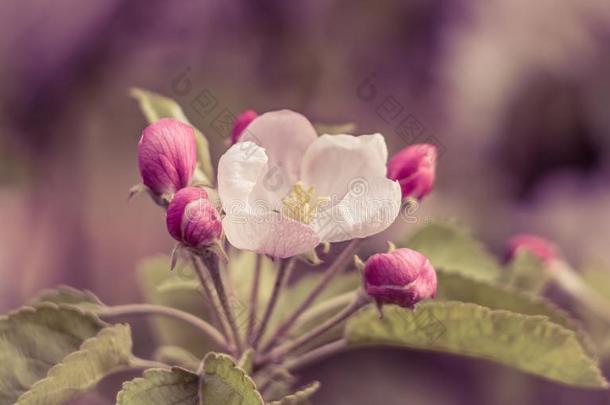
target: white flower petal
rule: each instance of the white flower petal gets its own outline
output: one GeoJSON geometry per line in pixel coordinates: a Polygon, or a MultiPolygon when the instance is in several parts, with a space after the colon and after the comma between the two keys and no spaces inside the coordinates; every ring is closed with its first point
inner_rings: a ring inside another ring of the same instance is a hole
{"type": "Polygon", "coordinates": [[[317,134],[311,123],[301,114],[288,110],[280,110],[263,114],[254,119],[245,129],[241,138],[242,141],[251,141],[265,148],[269,161],[270,169],[277,166],[283,169],[288,178],[283,181],[290,185],[295,183],[299,177],[301,166],[301,161],[309,145],[317,139],[317,134]]]}
{"type": "Polygon", "coordinates": [[[384,230],[392,224],[400,211],[401,201],[401,191],[399,183],[383,177],[372,177],[360,179],[357,183],[353,183],[352,187],[342,200],[328,209],[319,213],[312,224],[313,229],[317,232],[323,242],[337,242],[357,238],[361,238],[376,234],[384,230]]]}
{"type": "Polygon", "coordinates": [[[231,212],[237,209],[240,210],[246,209],[249,197],[259,180],[267,170],[268,159],[265,153],[264,149],[252,142],[241,142],[235,144],[222,155],[219,161],[218,168],[218,192],[223,208],[227,212],[231,212]]]}
{"type": "Polygon", "coordinates": [[[303,158],[301,170],[301,178],[306,185],[314,185],[318,195],[330,197],[334,201],[340,201],[346,195],[350,188],[350,184],[364,178],[385,177],[386,173],[386,164],[388,153],[384,138],[381,134],[354,136],[348,135],[322,135],[309,147],[303,158]]]}
{"type": "Polygon", "coordinates": [[[308,252],[320,243],[320,238],[311,228],[306,225],[283,216],[276,212],[266,212],[256,213],[245,211],[229,213],[223,220],[223,228],[229,242],[238,249],[251,250],[261,254],[267,254],[274,257],[285,258],[308,252]]]}

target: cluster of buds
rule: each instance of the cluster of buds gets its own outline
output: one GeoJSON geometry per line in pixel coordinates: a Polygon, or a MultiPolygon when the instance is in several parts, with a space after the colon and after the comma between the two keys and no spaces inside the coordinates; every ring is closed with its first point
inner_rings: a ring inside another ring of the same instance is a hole
{"type": "MultiPolygon", "coordinates": [[[[175,119],[163,118],[145,128],[138,146],[138,162],[143,183],[154,197],[162,198],[167,208],[166,223],[169,234],[184,246],[198,250],[208,248],[220,239],[222,232],[222,223],[220,215],[204,189],[190,185],[197,166],[195,133],[192,127],[175,119]]],[[[436,272],[426,257],[413,250],[402,248],[371,256],[364,266],[364,286],[366,293],[380,305],[386,303],[412,308],[418,301],[434,297],[436,290],[436,272]]],[[[400,183],[403,199],[411,198],[420,200],[430,192],[434,182],[437,153],[434,145],[418,144],[403,149],[390,159],[387,166],[387,177],[400,183]]],[[[231,134],[231,142],[236,144],[248,126],[258,115],[252,110],[246,110],[236,118],[231,134]]]]}
{"type": "Polygon", "coordinates": [[[138,145],[138,162],[143,183],[156,200],[169,201],[166,216],[167,229],[172,237],[185,246],[196,249],[200,249],[210,246],[220,238],[222,230],[220,215],[210,200],[206,191],[200,187],[189,187],[197,166],[195,133],[191,126],[172,118],[165,118],[157,121],[144,129],[138,145]]]}

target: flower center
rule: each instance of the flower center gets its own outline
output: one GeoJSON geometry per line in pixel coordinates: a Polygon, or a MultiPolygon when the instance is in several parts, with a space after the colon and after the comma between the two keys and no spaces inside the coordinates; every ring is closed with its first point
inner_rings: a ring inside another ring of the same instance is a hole
{"type": "Polygon", "coordinates": [[[318,197],[316,194],[314,185],[307,188],[300,181],[294,184],[289,194],[282,198],[283,207],[281,212],[286,216],[302,223],[307,224],[311,223],[317,212],[321,204],[331,200],[327,197],[318,197]]]}

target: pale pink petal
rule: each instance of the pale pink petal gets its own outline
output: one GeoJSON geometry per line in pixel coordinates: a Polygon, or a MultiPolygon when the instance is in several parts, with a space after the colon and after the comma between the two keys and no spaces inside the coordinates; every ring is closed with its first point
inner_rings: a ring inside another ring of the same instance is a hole
{"type": "Polygon", "coordinates": [[[265,211],[258,213],[243,211],[229,213],[223,220],[223,228],[229,242],[238,249],[250,250],[262,254],[266,254],[274,257],[285,258],[308,252],[320,243],[320,239],[316,233],[306,225],[283,216],[277,212],[265,211]]]}
{"type": "Polygon", "coordinates": [[[269,167],[269,162],[265,150],[257,144],[248,141],[235,144],[220,158],[218,168],[218,190],[223,208],[226,212],[245,209],[249,206],[258,211],[263,209],[280,211],[281,207],[281,199],[289,192],[291,185],[286,181],[286,177],[278,167],[269,167]]]}
{"type": "Polygon", "coordinates": [[[356,179],[351,183],[349,191],[345,195],[342,200],[317,215],[312,224],[313,229],[318,233],[323,242],[336,242],[358,238],[362,238],[376,234],[384,230],[392,224],[398,215],[401,204],[401,191],[399,183],[381,176],[356,179]]]}
{"type": "Polygon", "coordinates": [[[363,178],[385,177],[386,172],[387,148],[383,136],[379,134],[356,136],[348,135],[323,135],[313,142],[303,157],[301,172],[301,179],[307,186],[314,185],[318,195],[331,197],[333,201],[340,201],[347,194],[351,183],[363,178]]]}
{"type": "Polygon", "coordinates": [[[236,205],[244,209],[250,195],[259,179],[267,170],[267,165],[268,159],[264,149],[252,142],[239,142],[231,147],[221,156],[218,166],[218,191],[224,211],[230,212],[236,205]]]}
{"type": "Polygon", "coordinates": [[[254,119],[243,131],[240,142],[251,141],[263,147],[268,155],[270,169],[277,167],[281,168],[284,175],[288,177],[283,182],[293,184],[299,177],[302,158],[310,144],[317,139],[317,134],[311,123],[301,114],[288,110],[280,110],[263,114],[254,119]]]}

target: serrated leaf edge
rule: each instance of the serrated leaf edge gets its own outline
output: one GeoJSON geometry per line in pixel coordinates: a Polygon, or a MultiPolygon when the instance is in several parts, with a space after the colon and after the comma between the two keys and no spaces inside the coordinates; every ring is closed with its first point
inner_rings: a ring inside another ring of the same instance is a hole
{"type": "Polygon", "coordinates": [[[30,305],[38,305],[42,303],[48,301],[40,301],[43,297],[58,293],[70,293],[74,294],[83,295],[88,298],[89,298],[94,302],[88,301],[85,302],[93,304],[94,303],[104,307],[106,305],[91,291],[87,289],[78,289],[68,285],[61,284],[54,287],[42,289],[35,295],[31,301],[33,303],[30,305]]]}
{"type": "Polygon", "coordinates": [[[317,381],[313,381],[304,387],[295,392],[284,397],[278,400],[269,402],[267,405],[289,405],[296,401],[303,400],[308,398],[312,395],[320,388],[321,384],[317,381]]]}
{"type": "MultiPolygon", "coordinates": [[[[207,373],[206,365],[208,360],[213,358],[216,360],[229,360],[230,363],[233,369],[238,371],[241,375],[242,380],[246,385],[251,387],[260,401],[260,404],[263,405],[264,401],[261,394],[258,392],[256,384],[254,380],[242,369],[238,366],[236,362],[231,356],[224,354],[220,353],[210,352],[205,357],[203,361],[204,367],[203,366],[204,372],[207,373]]],[[[205,373],[201,379],[205,382],[205,373]]]]}
{"type": "Polygon", "coordinates": [[[186,373],[193,375],[195,378],[195,384],[198,379],[197,375],[185,369],[179,367],[163,368],[158,368],[152,368],[144,370],[141,377],[137,377],[122,383],[121,390],[117,394],[116,401],[116,405],[121,405],[122,401],[124,400],[123,396],[127,394],[126,390],[128,390],[130,386],[139,384],[143,382],[148,381],[148,376],[155,373],[159,373],[172,374],[175,370],[179,370],[186,373]]]}
{"type": "MultiPolygon", "coordinates": [[[[482,313],[488,312],[491,318],[508,315],[516,317],[520,317],[534,321],[547,323],[554,333],[562,335],[569,340],[573,340],[581,349],[580,358],[588,359],[588,368],[596,378],[597,388],[608,388],[609,384],[601,372],[597,359],[591,357],[587,354],[586,350],[580,343],[576,337],[575,332],[551,321],[547,316],[539,315],[527,315],[505,310],[493,310],[477,304],[454,301],[437,302],[433,304],[449,307],[455,305],[465,307],[471,306],[482,313]]],[[[469,353],[465,351],[457,352],[448,351],[442,348],[436,348],[433,344],[428,348],[421,348],[425,350],[437,351],[447,353],[453,353],[473,358],[481,358],[499,364],[504,364],[489,356],[486,356],[475,353],[469,353]]],[[[360,347],[365,347],[378,346],[380,343],[355,343],[349,336],[353,323],[354,317],[345,324],[344,335],[350,344],[360,347]]],[[[558,383],[567,384],[560,381],[550,379],[543,376],[538,376],[558,383]]],[[[404,347],[403,345],[397,344],[388,344],[388,346],[397,347],[404,347]]],[[[419,307],[427,305],[427,303],[417,304],[415,311],[419,307]]],[[[528,371],[522,370],[530,375],[528,371]]],[[[509,364],[504,366],[511,367],[509,364]]]]}
{"type": "MultiPolygon", "coordinates": [[[[483,284],[490,287],[499,289],[505,292],[519,296],[534,303],[542,305],[550,312],[554,312],[559,316],[563,317],[567,326],[555,323],[550,317],[542,314],[532,315],[525,314],[515,311],[503,310],[509,312],[529,316],[541,316],[547,318],[549,322],[556,324],[574,332],[577,336],[578,340],[589,355],[596,360],[599,360],[599,356],[591,338],[584,328],[582,322],[574,317],[568,312],[561,308],[553,302],[546,298],[527,291],[523,291],[510,286],[496,283],[491,281],[470,276],[462,273],[449,271],[438,267],[437,272],[443,272],[450,277],[456,276],[466,278],[475,283],[483,284]]],[[[495,311],[503,311],[500,309],[493,309],[477,303],[471,303],[495,311]]],[[[460,301],[455,301],[451,300],[451,302],[462,302],[460,301]]],[[[444,301],[435,301],[439,303],[444,301]]]]}
{"type": "MultiPolygon", "coordinates": [[[[118,324],[106,327],[99,331],[97,335],[83,341],[78,351],[76,351],[69,354],[60,362],[51,367],[48,371],[46,377],[43,378],[37,381],[25,392],[18,397],[15,404],[18,405],[21,401],[26,400],[29,396],[33,395],[33,391],[39,386],[54,378],[66,365],[75,359],[86,355],[96,340],[101,338],[105,335],[112,334],[114,329],[125,329],[131,338],[130,326],[126,324],[118,324]]],[[[127,361],[124,365],[128,365],[127,361]]],[[[131,346],[129,350],[131,353],[131,346]]],[[[117,365],[118,368],[121,365],[117,365]]]]}

